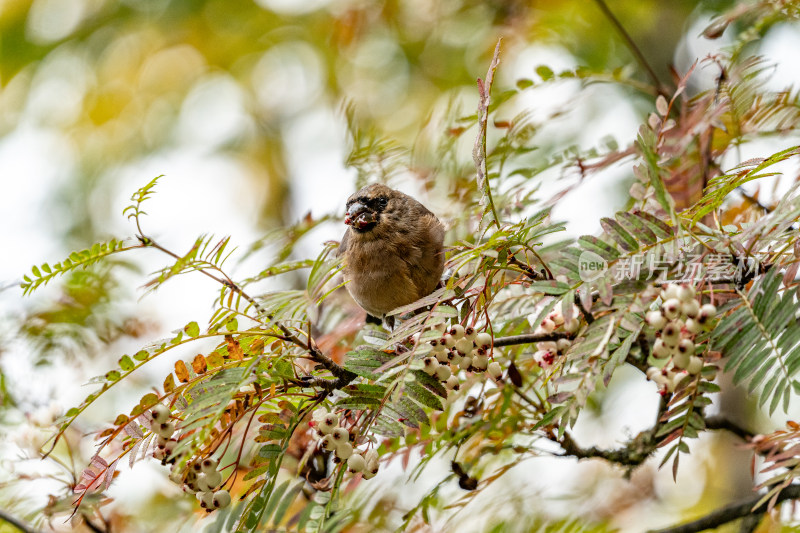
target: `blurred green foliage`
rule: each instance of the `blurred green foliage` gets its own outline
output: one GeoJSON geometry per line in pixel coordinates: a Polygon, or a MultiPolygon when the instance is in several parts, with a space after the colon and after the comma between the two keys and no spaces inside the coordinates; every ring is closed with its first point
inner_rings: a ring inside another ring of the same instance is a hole
{"type": "MultiPolygon", "coordinates": [[[[285,161],[285,132],[302,114],[316,107],[337,108],[342,100],[350,101],[360,124],[408,144],[439,102],[462,89],[474,93],[475,76],[484,71],[497,37],[504,36],[509,57],[522,48],[536,43],[564,48],[578,63],[594,70],[609,70],[635,62],[629,50],[594,1],[409,1],[251,2],[151,0],[141,1],[85,0],[8,0],[0,10],[0,135],[30,124],[55,132],[67,141],[73,159],[65,163],[69,178],[53,194],[54,202],[66,207],[70,218],[57,229],[83,245],[102,234],[103,221],[93,214],[89,191],[117,178],[120,166],[181,145],[181,133],[176,128],[192,97],[211,83],[232,83],[235,89],[220,98],[235,96],[246,123],[213,150],[242,165],[251,179],[268,184],[268,205],[283,201],[293,182],[285,161]]],[[[668,81],[667,65],[692,13],[724,8],[729,2],[670,2],[625,0],[609,4],[664,81],[668,81]]],[[[265,225],[284,222],[285,211],[264,206],[265,225]]],[[[212,85],[204,103],[208,107],[220,85],[212,85]]]]}

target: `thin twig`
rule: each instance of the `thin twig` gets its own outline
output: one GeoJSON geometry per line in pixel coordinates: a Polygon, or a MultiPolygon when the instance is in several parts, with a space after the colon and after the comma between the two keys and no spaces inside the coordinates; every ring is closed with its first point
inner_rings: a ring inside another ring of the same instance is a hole
{"type": "MultiPolygon", "coordinates": [[[[312,340],[309,336],[308,342],[304,342],[280,322],[274,322],[287,340],[307,351],[313,360],[329,371],[337,378],[346,378],[352,381],[357,376],[337,364],[314,345],[312,340]]],[[[274,321],[273,315],[267,312],[259,303],[232,280],[226,276],[222,278],[215,275],[204,269],[198,269],[201,273],[235,292],[251,304],[262,315],[266,316],[269,320],[274,321]]],[[[182,259],[179,255],[160,245],[153,239],[141,233],[141,229],[137,226],[140,232],[137,236],[143,247],[150,247],[158,250],[177,260],[182,259]]]]}
{"type": "Polygon", "coordinates": [[[540,342],[556,341],[560,339],[569,338],[573,336],[566,333],[550,333],[548,334],[524,334],[505,337],[495,338],[493,344],[494,347],[500,347],[524,344],[530,344],[540,342]]]}
{"type": "Polygon", "coordinates": [[[479,91],[478,120],[478,132],[473,150],[473,160],[476,166],[477,178],[477,183],[482,193],[486,195],[486,200],[491,209],[493,221],[496,227],[501,227],[495,208],[491,193],[491,188],[489,182],[486,160],[487,155],[486,140],[491,89],[495,72],[499,63],[499,57],[501,40],[498,40],[485,81],[478,78],[477,82],[479,91]]]}
{"type": "MultiPolygon", "coordinates": [[[[763,514],[768,510],[768,501],[755,508],[756,504],[764,497],[760,494],[743,502],[729,505],[721,508],[701,518],[684,524],[652,531],[649,533],[694,533],[708,529],[716,528],[722,525],[744,517],[763,514]]],[[[790,485],[780,491],[775,501],[775,505],[786,500],[800,499],[800,485],[790,485]]]]}
{"type": "Polygon", "coordinates": [[[574,297],[574,303],[578,308],[588,325],[594,322],[595,318],[593,314],[585,308],[581,300],[580,296],[576,293],[574,297]]]}
{"type": "Polygon", "coordinates": [[[641,51],[635,43],[630,35],[625,29],[620,22],[606,4],[604,0],[595,0],[595,2],[603,13],[609,20],[626,43],[628,47],[640,65],[647,73],[659,94],[667,96],[667,91],[663,86],[655,72],[649,64],[641,51]]]}

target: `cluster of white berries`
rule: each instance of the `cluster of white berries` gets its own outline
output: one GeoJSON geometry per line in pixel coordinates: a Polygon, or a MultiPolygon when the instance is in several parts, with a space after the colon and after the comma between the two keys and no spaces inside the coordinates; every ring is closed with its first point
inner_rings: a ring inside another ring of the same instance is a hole
{"type": "Polygon", "coordinates": [[[188,472],[182,489],[186,492],[195,494],[202,508],[209,510],[217,509],[227,507],[231,502],[231,497],[227,490],[218,490],[222,480],[222,474],[217,470],[218,462],[212,458],[206,458],[192,464],[188,472]]]}
{"type": "MultiPolygon", "coordinates": [[[[184,479],[183,475],[175,466],[175,462],[173,462],[170,480],[182,485],[184,492],[195,494],[201,507],[209,511],[226,507],[232,502],[228,491],[220,488],[223,480],[221,472],[217,471],[218,461],[212,458],[207,458],[193,462],[184,479]]],[[[157,404],[149,410],[152,417],[151,427],[157,436],[156,449],[153,454],[155,458],[163,461],[173,458],[173,453],[178,441],[172,437],[176,430],[175,422],[170,421],[170,410],[164,404],[157,404]]]]}
{"type": "Polygon", "coordinates": [[[647,369],[647,377],[658,384],[661,388],[662,393],[674,392],[685,376],[699,374],[705,365],[701,355],[704,348],[695,346],[695,336],[709,328],[716,313],[716,307],[710,304],[701,305],[696,298],[695,290],[690,286],[679,286],[672,284],[661,291],[661,309],[648,312],[645,317],[646,321],[656,332],[657,337],[652,348],[652,356],[657,359],[668,359],[663,368],[651,367],[647,369]]]}
{"type": "Polygon", "coordinates": [[[338,416],[323,409],[317,409],[312,415],[312,420],[319,438],[319,446],[323,449],[334,453],[336,459],[347,464],[348,471],[353,474],[361,473],[364,479],[370,479],[378,473],[379,467],[379,455],[374,449],[363,451],[353,447],[350,440],[352,434],[345,428],[340,426],[340,420],[338,416]]]}
{"type": "Polygon", "coordinates": [[[498,362],[489,360],[492,356],[492,336],[486,332],[478,332],[472,327],[465,327],[457,323],[448,329],[445,323],[436,327],[444,335],[439,339],[434,339],[429,342],[433,348],[433,355],[423,359],[423,371],[443,382],[448,389],[457,391],[459,384],[457,374],[460,370],[476,372],[488,372],[493,378],[498,379],[502,374],[502,370],[498,362]]]}
{"type": "Polygon", "coordinates": [[[155,458],[162,461],[170,457],[174,450],[177,444],[177,439],[172,438],[176,430],[176,424],[170,420],[170,412],[169,408],[159,403],[151,408],[150,413],[152,417],[151,427],[153,431],[157,436],[156,443],[156,448],[153,454],[155,458]]]}
{"type": "MultiPolygon", "coordinates": [[[[576,317],[578,310],[574,308],[572,317],[568,320],[565,319],[560,309],[553,310],[536,328],[534,332],[537,335],[545,335],[555,333],[561,333],[572,334],[578,331],[580,323],[576,317]]],[[[534,354],[534,359],[543,369],[549,367],[554,361],[556,356],[565,354],[572,345],[572,341],[567,338],[562,338],[555,341],[550,341],[538,342],[536,345],[537,350],[534,354]]]]}

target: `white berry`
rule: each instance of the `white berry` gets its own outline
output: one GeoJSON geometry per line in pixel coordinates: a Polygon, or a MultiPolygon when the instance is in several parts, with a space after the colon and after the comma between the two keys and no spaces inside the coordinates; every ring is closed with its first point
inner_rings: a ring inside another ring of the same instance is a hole
{"type": "Polygon", "coordinates": [[[452,373],[450,367],[445,365],[440,365],[436,370],[436,376],[439,381],[446,381],[450,377],[452,373]]]}
{"type": "Polygon", "coordinates": [[[662,290],[661,293],[662,300],[677,299],[679,294],[678,287],[675,285],[671,284],[667,286],[667,288],[662,290]]]}
{"type": "Polygon", "coordinates": [[[196,493],[196,497],[200,503],[200,506],[205,509],[209,509],[213,507],[214,493],[209,491],[200,491],[196,493]]]}
{"type": "Polygon", "coordinates": [[[202,471],[207,473],[216,471],[218,465],[218,461],[213,458],[207,458],[202,461],[201,467],[202,471]]]}
{"type": "Polygon", "coordinates": [[[559,339],[557,342],[557,348],[558,352],[562,353],[562,354],[568,351],[572,344],[572,342],[568,339],[562,338],[564,339],[559,339]]]}
{"type": "Polygon", "coordinates": [[[170,410],[164,405],[159,403],[155,405],[151,408],[151,414],[155,423],[159,425],[168,421],[170,413],[170,410]]]}
{"type": "Polygon", "coordinates": [[[429,375],[434,375],[439,365],[437,358],[429,357],[423,358],[423,366],[422,370],[429,375]]]}
{"type": "Polygon", "coordinates": [[[371,470],[373,469],[377,470],[379,462],[379,455],[376,449],[369,449],[364,455],[366,462],[367,467],[371,470]]]}
{"type": "Polygon", "coordinates": [[[564,323],[564,319],[563,315],[560,310],[557,309],[552,312],[548,315],[548,318],[553,321],[556,326],[562,325],[564,323]]]}
{"type": "Polygon", "coordinates": [[[690,355],[694,355],[694,348],[695,348],[694,344],[691,340],[687,339],[682,339],[678,345],[678,353],[684,353],[690,355]]]}
{"type": "Polygon", "coordinates": [[[684,371],[680,373],[676,373],[673,377],[671,381],[672,381],[672,389],[673,391],[678,388],[679,388],[680,384],[687,375],[684,371]]]}
{"type": "Polygon", "coordinates": [[[347,429],[340,427],[338,427],[333,430],[332,435],[333,440],[338,443],[343,442],[347,442],[349,439],[349,433],[347,429]]]}
{"type": "Polygon", "coordinates": [[[449,334],[456,340],[463,338],[465,334],[465,328],[459,324],[456,324],[451,327],[449,334]]]}
{"type": "Polygon", "coordinates": [[[200,473],[196,478],[194,483],[198,490],[202,492],[212,491],[216,486],[210,482],[214,479],[209,479],[209,475],[205,473],[200,473]]]}
{"type": "Polygon", "coordinates": [[[563,326],[566,333],[572,333],[576,332],[579,328],[580,324],[579,320],[575,318],[571,318],[570,320],[566,320],[563,326]]]}
{"type": "Polygon", "coordinates": [[[470,341],[474,341],[477,336],[478,332],[473,327],[469,327],[465,329],[465,339],[469,340],[470,341]]]}
{"type": "Polygon", "coordinates": [[[334,451],[336,448],[336,441],[334,441],[333,436],[329,434],[324,436],[321,440],[321,445],[324,450],[329,451],[334,451]]]}
{"type": "Polygon", "coordinates": [[[683,286],[678,288],[677,295],[678,299],[685,303],[695,299],[695,291],[693,287],[689,286],[683,286]]]}
{"type": "Polygon", "coordinates": [[[652,311],[647,313],[646,318],[646,322],[657,331],[661,331],[666,324],[666,319],[660,311],[652,311]]]}
{"type": "Polygon", "coordinates": [[[687,353],[676,353],[673,357],[672,361],[675,368],[680,369],[685,369],[688,367],[690,358],[687,353]]]}
{"type": "Polygon", "coordinates": [[[171,437],[174,433],[176,428],[174,422],[164,422],[156,426],[155,430],[157,434],[167,438],[171,437]]]}
{"type": "Polygon", "coordinates": [[[453,375],[452,375],[446,380],[445,384],[446,388],[450,390],[454,390],[458,389],[459,385],[459,381],[457,376],[453,375]]]}
{"type": "Polygon", "coordinates": [[[353,449],[349,442],[344,442],[337,445],[336,448],[335,453],[338,458],[343,461],[347,460],[351,457],[353,453],[353,449]]]}
{"type": "Polygon", "coordinates": [[[653,346],[652,354],[655,358],[659,358],[659,359],[667,357],[670,353],[670,349],[664,342],[662,338],[657,338],[653,346]]]}
{"type": "Polygon", "coordinates": [[[704,304],[701,308],[698,316],[698,320],[701,324],[705,324],[707,320],[708,320],[716,316],[717,310],[715,306],[711,304],[704,304]]]}
{"type": "Polygon", "coordinates": [[[695,318],[698,316],[700,308],[699,304],[696,300],[692,299],[681,304],[681,313],[689,318],[695,318]]]}
{"type": "Polygon", "coordinates": [[[455,347],[458,352],[464,355],[471,353],[473,346],[473,342],[465,338],[462,338],[456,342],[455,347]]]}
{"type": "Polygon", "coordinates": [[[214,493],[212,501],[213,508],[224,508],[228,506],[231,502],[231,498],[229,492],[226,490],[221,490],[214,493]]]}
{"type": "Polygon", "coordinates": [[[449,349],[454,347],[457,339],[455,339],[450,333],[444,335],[443,339],[445,346],[449,349]]]}
{"type": "Polygon", "coordinates": [[[701,357],[695,356],[691,356],[687,365],[686,369],[690,374],[695,375],[701,372],[703,365],[703,361],[701,357]]]}
{"type": "Polygon", "coordinates": [[[324,417],[319,427],[319,431],[324,435],[326,435],[332,432],[334,428],[338,426],[339,420],[337,415],[330,413],[324,417]]]}
{"type": "Polygon", "coordinates": [[[475,343],[478,347],[489,348],[492,344],[492,337],[489,333],[485,332],[480,332],[482,333],[477,334],[475,339],[475,343]]]}
{"type": "Polygon", "coordinates": [[[497,379],[501,377],[502,373],[502,369],[499,363],[494,361],[487,366],[487,371],[492,378],[497,379]]]}
{"type": "Polygon", "coordinates": [[[357,473],[363,471],[366,465],[365,458],[361,455],[357,454],[353,454],[348,460],[347,467],[348,465],[348,470],[352,473],[357,473]]]}
{"type": "Polygon", "coordinates": [[[685,321],[685,326],[688,332],[692,334],[699,334],[702,330],[702,326],[694,319],[690,318],[685,321]]]}
{"type": "Polygon", "coordinates": [[[553,341],[543,341],[545,342],[540,342],[536,344],[537,350],[541,350],[545,351],[556,352],[558,348],[557,343],[553,341]]]}
{"type": "Polygon", "coordinates": [[[680,328],[678,324],[674,322],[671,322],[666,325],[662,331],[662,338],[665,343],[670,346],[675,346],[679,340],[680,334],[680,328]]]}
{"type": "Polygon", "coordinates": [[[672,320],[678,317],[680,311],[681,305],[681,301],[675,298],[673,298],[665,301],[662,305],[662,312],[667,319],[672,320]]]}

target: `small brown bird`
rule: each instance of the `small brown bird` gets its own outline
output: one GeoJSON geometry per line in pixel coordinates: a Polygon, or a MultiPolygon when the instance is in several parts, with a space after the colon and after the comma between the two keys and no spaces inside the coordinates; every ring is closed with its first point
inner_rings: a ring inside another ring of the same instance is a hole
{"type": "Polygon", "coordinates": [[[344,258],[344,277],[347,282],[346,286],[353,299],[370,315],[380,318],[393,309],[413,302],[433,292],[440,280],[444,266],[443,240],[445,232],[444,227],[434,214],[410,196],[381,184],[372,184],[358,191],[348,199],[344,223],[350,226],[344,234],[339,252],[344,258]]]}

